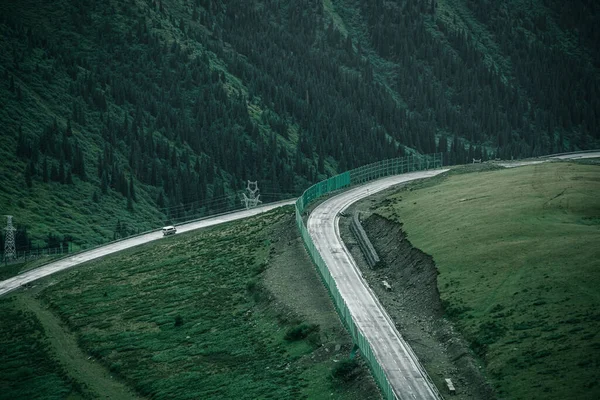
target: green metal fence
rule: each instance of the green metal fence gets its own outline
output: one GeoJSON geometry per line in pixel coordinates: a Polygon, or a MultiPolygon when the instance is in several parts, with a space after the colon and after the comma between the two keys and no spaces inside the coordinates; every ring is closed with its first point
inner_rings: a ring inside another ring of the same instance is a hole
{"type": "Polygon", "coordinates": [[[341,295],[333,278],[326,264],[317,250],[302,219],[302,215],[308,205],[317,198],[349,186],[388,176],[421,170],[437,168],[442,167],[442,153],[430,155],[413,155],[395,159],[385,160],[354,169],[335,176],[309,187],[296,202],[296,222],[306,248],[332,298],[334,304],[341,319],[371,370],[376,381],[380,387],[386,399],[396,399],[393,390],[382,367],[378,362],[368,341],[359,330],[353,319],[349,309],[341,295]]]}

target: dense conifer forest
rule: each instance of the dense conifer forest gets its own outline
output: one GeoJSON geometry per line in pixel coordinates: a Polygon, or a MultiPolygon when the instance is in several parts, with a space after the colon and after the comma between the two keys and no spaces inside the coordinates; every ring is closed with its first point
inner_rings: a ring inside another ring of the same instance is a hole
{"type": "Polygon", "coordinates": [[[167,222],[240,207],[239,194],[247,180],[257,180],[265,201],[292,197],[317,180],[366,163],[407,154],[444,152],[446,163],[463,163],[475,158],[518,158],[597,147],[600,137],[600,93],[599,8],[594,1],[354,0],[61,0],[49,2],[7,0],[0,5],[0,103],[2,172],[1,213],[14,215],[20,230],[20,247],[60,245],[65,240],[84,245],[117,238],[167,222]]]}

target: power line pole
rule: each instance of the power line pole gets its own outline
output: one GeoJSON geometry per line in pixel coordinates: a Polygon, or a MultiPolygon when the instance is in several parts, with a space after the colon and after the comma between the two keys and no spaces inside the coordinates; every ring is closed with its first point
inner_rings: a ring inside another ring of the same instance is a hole
{"type": "Polygon", "coordinates": [[[263,202],[258,198],[260,197],[259,190],[257,185],[257,181],[252,182],[247,180],[247,184],[246,193],[242,193],[242,202],[247,210],[254,207],[263,202]]]}
{"type": "Polygon", "coordinates": [[[5,237],[4,260],[6,262],[16,258],[16,254],[15,237],[14,233],[16,230],[12,224],[12,216],[7,215],[7,226],[5,229],[6,233],[5,237]]]}

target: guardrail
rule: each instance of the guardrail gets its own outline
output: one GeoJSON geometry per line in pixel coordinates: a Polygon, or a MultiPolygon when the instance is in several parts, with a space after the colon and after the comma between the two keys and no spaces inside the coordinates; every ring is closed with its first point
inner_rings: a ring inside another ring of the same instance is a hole
{"type": "MultiPolygon", "coordinates": [[[[70,253],[61,253],[60,257],[53,258],[41,264],[23,270],[18,272],[18,275],[23,274],[33,269],[37,269],[46,265],[88,252],[102,247],[152,233],[161,231],[162,227],[160,228],[156,228],[110,241],[105,243],[93,245],[70,253]]],[[[182,226],[193,223],[239,212],[246,210],[243,206],[232,210],[220,213],[209,215],[180,222],[176,226],[182,226]]],[[[262,204],[262,206],[284,204],[293,200],[292,198],[287,200],[276,201],[262,204]]]]}
{"type": "Polygon", "coordinates": [[[335,307],[343,323],[350,334],[354,342],[358,346],[385,398],[390,399],[396,399],[394,392],[382,367],[378,362],[369,343],[356,324],[347,305],[341,295],[335,281],[331,275],[327,266],[311,238],[302,217],[304,211],[311,202],[329,193],[354,185],[387,176],[420,170],[437,168],[442,167],[442,152],[431,155],[413,155],[395,159],[385,160],[354,169],[340,174],[318,183],[308,188],[297,200],[295,209],[296,215],[296,222],[306,248],[332,298],[335,307]]]}

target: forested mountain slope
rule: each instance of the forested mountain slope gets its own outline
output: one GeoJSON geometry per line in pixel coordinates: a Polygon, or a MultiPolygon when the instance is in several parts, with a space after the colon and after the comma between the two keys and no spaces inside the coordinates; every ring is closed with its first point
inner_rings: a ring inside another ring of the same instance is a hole
{"type": "Polygon", "coordinates": [[[248,179],[258,180],[265,200],[288,197],[327,175],[373,161],[413,152],[446,152],[446,162],[465,162],[471,158],[520,157],[598,146],[600,103],[598,6],[592,1],[517,0],[495,1],[447,0],[422,1],[340,0],[161,0],[61,0],[49,2],[6,0],[0,4],[0,118],[2,124],[0,209],[28,228],[29,235],[20,234],[19,245],[54,243],[66,237],[79,244],[94,243],[158,225],[166,220],[224,210],[240,204],[237,194],[248,179]]]}

